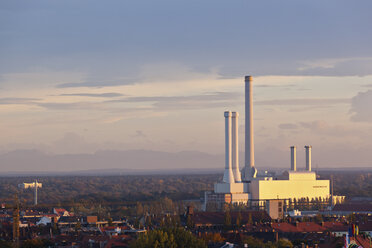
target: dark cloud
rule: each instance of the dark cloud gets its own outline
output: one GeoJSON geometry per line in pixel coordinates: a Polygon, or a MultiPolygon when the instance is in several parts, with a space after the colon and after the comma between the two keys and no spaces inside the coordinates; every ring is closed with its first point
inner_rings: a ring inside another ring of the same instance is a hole
{"type": "Polygon", "coordinates": [[[41,100],[37,98],[0,98],[0,104],[2,105],[19,104],[33,104],[37,101],[41,100]]]}
{"type": "Polygon", "coordinates": [[[278,127],[281,129],[291,129],[289,130],[297,129],[298,127],[298,125],[297,124],[287,123],[282,123],[281,125],[280,123],[278,127]]]}
{"type": "Polygon", "coordinates": [[[145,138],[148,136],[141,130],[136,130],[136,133],[131,137],[140,138],[145,138]]]}
{"type": "Polygon", "coordinates": [[[216,101],[227,100],[243,98],[243,93],[227,92],[210,92],[212,93],[208,93],[188,96],[162,96],[140,97],[128,97],[121,99],[105,101],[108,102],[181,102],[188,101],[186,102],[193,101],[216,101]]]}
{"type": "Polygon", "coordinates": [[[354,114],[350,117],[352,121],[361,122],[372,122],[372,90],[369,90],[365,92],[360,92],[355,96],[352,98],[351,103],[351,108],[350,112],[354,114]]]}
{"type": "Polygon", "coordinates": [[[372,57],[362,57],[360,58],[349,58],[339,59],[339,61],[336,59],[328,65],[322,65],[322,60],[320,60],[318,66],[314,65],[310,67],[302,69],[297,72],[300,75],[306,75],[313,76],[311,75],[324,76],[366,76],[372,74],[372,57]]]}
{"type": "Polygon", "coordinates": [[[62,94],[59,96],[78,96],[89,97],[106,98],[112,98],[124,96],[123,94],[117,93],[76,93],[72,94],[62,94]]]}
{"type": "Polygon", "coordinates": [[[79,110],[83,109],[88,110],[99,110],[103,109],[103,106],[99,103],[101,102],[83,102],[63,103],[51,102],[47,102],[45,103],[36,103],[37,106],[42,107],[47,109],[56,110],[79,110]]]}
{"type": "Polygon", "coordinates": [[[95,88],[101,88],[105,87],[118,86],[125,85],[134,84],[134,81],[126,81],[124,82],[91,82],[73,83],[64,83],[56,85],[56,88],[76,88],[80,87],[95,88]]]}
{"type": "Polygon", "coordinates": [[[188,96],[164,96],[142,97],[129,97],[115,100],[105,101],[107,103],[114,103],[139,102],[152,102],[153,109],[162,110],[187,109],[215,108],[218,107],[234,106],[242,103],[244,99],[242,93],[224,92],[216,92],[212,93],[208,93],[188,96]]]}
{"type": "Polygon", "coordinates": [[[262,88],[287,88],[294,87],[297,85],[295,84],[288,84],[274,85],[266,84],[262,84],[260,85],[255,85],[255,87],[262,88]]]}
{"type": "MultiPolygon", "coordinates": [[[[358,59],[363,56],[371,58],[370,1],[358,1],[358,3],[342,0],[296,2],[292,1],[222,1],[206,0],[196,4],[189,1],[168,1],[152,2],[140,0],[134,1],[117,1],[107,4],[94,0],[88,5],[83,1],[66,0],[62,3],[38,0],[32,1],[32,6],[26,0],[6,1],[1,6],[2,29],[0,68],[1,72],[26,71],[36,67],[68,71],[83,71],[91,75],[106,75],[100,79],[131,74],[136,77],[145,62],[151,64],[166,62],[177,62],[196,71],[209,72],[211,68],[220,68],[221,77],[238,76],[244,75],[248,69],[254,75],[364,75],[372,73],[371,61],[358,59]],[[328,58],[351,58],[351,61],[340,60],[334,65],[328,66],[316,65],[307,66],[304,60],[314,61],[328,58]]],[[[77,83],[75,84],[61,84],[60,87],[105,87],[107,83],[77,83]]]]}
{"type": "Polygon", "coordinates": [[[212,93],[208,93],[188,96],[164,96],[142,97],[123,97],[123,95],[118,93],[110,93],[94,94],[86,93],[66,94],[62,94],[59,96],[81,96],[109,98],[119,97],[123,98],[103,101],[98,101],[90,102],[86,101],[72,102],[41,102],[42,99],[32,98],[0,98],[0,104],[26,104],[33,105],[52,110],[97,110],[113,112],[118,112],[158,110],[162,111],[178,109],[191,109],[212,108],[230,106],[234,106],[243,102],[243,93],[223,92],[216,92],[212,93]],[[130,108],[121,106],[126,103],[148,103],[152,103],[150,107],[146,106],[138,106],[135,108],[130,108]]]}

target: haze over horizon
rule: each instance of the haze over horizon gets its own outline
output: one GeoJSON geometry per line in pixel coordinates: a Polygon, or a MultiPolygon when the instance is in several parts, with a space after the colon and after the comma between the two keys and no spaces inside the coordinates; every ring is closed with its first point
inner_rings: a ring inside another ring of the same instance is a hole
{"type": "MultiPolygon", "coordinates": [[[[297,145],[298,165],[302,167],[304,145],[313,145],[313,165],[321,167],[372,167],[372,106],[372,30],[371,1],[321,1],[301,2],[292,0],[274,1],[228,1],[224,0],[186,1],[174,1],[114,0],[109,2],[78,0],[53,1],[41,0],[0,1],[0,171],[36,169],[28,164],[32,152],[53,156],[91,154],[93,158],[96,152],[144,150],[149,154],[155,151],[176,155],[182,151],[197,151],[201,154],[195,167],[210,168],[223,167],[223,160],[214,165],[224,152],[224,110],[240,111],[240,150],[244,151],[244,75],[253,75],[256,167],[289,167],[289,146],[297,145]],[[9,160],[12,154],[17,154],[16,160],[9,160]]],[[[148,163],[154,163],[153,168],[163,168],[162,161],[148,156],[148,163]]],[[[128,168],[122,156],[118,156],[110,162],[128,168]]],[[[32,165],[46,160],[33,155],[32,165]]],[[[89,168],[89,159],[82,164],[76,170],[89,168]]],[[[53,170],[52,161],[50,167],[43,166],[43,170],[53,170]]],[[[171,167],[171,158],[166,164],[171,167]]]]}

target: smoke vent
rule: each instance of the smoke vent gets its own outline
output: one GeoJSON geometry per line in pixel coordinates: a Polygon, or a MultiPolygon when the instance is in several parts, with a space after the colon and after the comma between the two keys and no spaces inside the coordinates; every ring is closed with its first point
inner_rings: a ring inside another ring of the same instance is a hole
{"type": "Polygon", "coordinates": [[[234,183],[234,176],[232,170],[232,138],[231,123],[231,119],[232,115],[231,111],[226,111],[225,113],[224,111],[225,123],[225,169],[223,178],[223,182],[228,183],[234,183]]]}
{"type": "Polygon", "coordinates": [[[291,169],[292,171],[296,171],[296,146],[292,146],[290,147],[291,155],[291,169]]]}
{"type": "Polygon", "coordinates": [[[248,167],[254,167],[254,139],[253,112],[253,102],[252,81],[252,77],[250,76],[246,76],[245,79],[245,147],[245,153],[246,159],[245,157],[246,163],[244,164],[248,167]]]}
{"type": "Polygon", "coordinates": [[[256,177],[257,171],[254,166],[255,162],[254,157],[254,137],[253,114],[253,101],[252,80],[252,76],[246,76],[245,79],[245,165],[243,171],[245,181],[250,181],[251,179],[256,177]]]}
{"type": "Polygon", "coordinates": [[[305,146],[306,154],[306,169],[307,171],[311,171],[311,152],[312,146],[305,146]]]}
{"type": "Polygon", "coordinates": [[[239,113],[237,112],[232,112],[232,169],[234,176],[235,182],[241,182],[241,174],[239,168],[239,154],[238,135],[238,123],[239,113]]]}

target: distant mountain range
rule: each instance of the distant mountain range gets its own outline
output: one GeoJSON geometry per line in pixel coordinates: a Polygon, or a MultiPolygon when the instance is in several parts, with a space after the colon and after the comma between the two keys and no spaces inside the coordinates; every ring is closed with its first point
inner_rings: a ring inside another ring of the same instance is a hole
{"type": "Polygon", "coordinates": [[[148,150],[136,150],[118,151],[110,150],[98,151],[92,154],[48,154],[38,150],[17,150],[0,155],[0,175],[23,174],[64,174],[68,173],[79,174],[122,174],[167,173],[188,172],[192,173],[201,172],[205,173],[210,172],[214,173],[218,171],[223,171],[224,165],[224,155],[215,155],[194,151],[186,151],[174,153],[148,150]]]}
{"type": "MultiPolygon", "coordinates": [[[[224,154],[216,155],[195,151],[184,151],[175,153],[149,150],[128,150],[124,151],[114,150],[104,150],[89,154],[50,154],[37,150],[16,150],[11,152],[0,154],[0,176],[57,175],[111,175],[168,174],[190,174],[223,173],[224,167],[224,154]]],[[[350,171],[354,170],[363,171],[371,171],[372,167],[364,167],[342,168],[336,167],[321,168],[320,171],[350,171]]],[[[257,166],[258,170],[281,171],[289,169],[287,168],[273,168],[257,166]]],[[[240,167],[243,167],[244,155],[243,152],[240,156],[240,167]]]]}

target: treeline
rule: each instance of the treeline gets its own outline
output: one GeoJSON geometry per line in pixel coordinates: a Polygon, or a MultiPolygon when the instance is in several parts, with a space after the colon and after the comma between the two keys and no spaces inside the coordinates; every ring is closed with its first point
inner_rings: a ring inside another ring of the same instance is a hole
{"type": "MultiPolygon", "coordinates": [[[[152,230],[144,234],[141,234],[138,239],[131,243],[130,247],[133,248],[161,247],[174,248],[184,248],[189,247],[202,248],[208,248],[210,243],[213,247],[217,247],[215,244],[220,244],[218,247],[222,247],[225,242],[225,238],[219,233],[205,233],[200,236],[202,237],[196,237],[190,232],[181,228],[164,228],[166,229],[152,230]]],[[[285,239],[280,239],[276,242],[264,242],[263,240],[256,238],[252,236],[241,235],[241,244],[247,244],[247,247],[258,248],[292,248],[293,244],[289,240],[285,239]]]]}
{"type": "MultiPolygon", "coordinates": [[[[174,201],[194,199],[201,199],[206,190],[212,191],[214,183],[221,179],[222,175],[216,174],[209,175],[162,175],[120,176],[69,176],[21,177],[0,177],[0,202],[7,203],[12,203],[15,195],[18,194],[22,205],[33,205],[33,189],[22,190],[17,188],[17,185],[24,182],[32,182],[36,179],[43,184],[43,188],[38,190],[39,203],[43,206],[74,206],[83,208],[83,206],[99,205],[104,206],[108,204],[113,206],[128,205],[134,205],[138,202],[156,201],[166,197],[174,201]]],[[[333,175],[334,195],[344,195],[348,198],[357,196],[368,197],[372,197],[372,172],[339,172],[319,172],[320,178],[330,179],[333,175]]]]}
{"type": "Polygon", "coordinates": [[[372,197],[372,172],[340,171],[334,171],[330,172],[319,172],[321,178],[331,180],[333,177],[333,183],[334,187],[333,190],[335,195],[344,195],[348,199],[355,197],[372,197]]]}
{"type": "MultiPolygon", "coordinates": [[[[152,201],[166,197],[176,201],[180,200],[197,199],[203,196],[205,190],[213,190],[213,185],[222,175],[145,175],[143,176],[67,176],[57,177],[53,176],[39,177],[36,179],[44,186],[37,191],[40,205],[75,205],[79,203],[86,205],[99,203],[103,205],[110,203],[111,205],[134,204],[139,201],[141,202],[152,201]]],[[[18,194],[21,202],[26,205],[31,205],[33,202],[33,189],[22,190],[17,188],[17,185],[24,182],[33,182],[36,177],[0,177],[0,202],[13,202],[15,194],[18,194]]]]}

